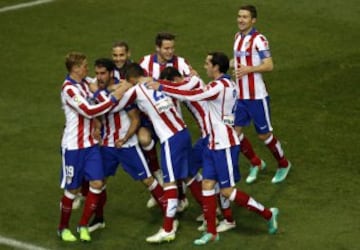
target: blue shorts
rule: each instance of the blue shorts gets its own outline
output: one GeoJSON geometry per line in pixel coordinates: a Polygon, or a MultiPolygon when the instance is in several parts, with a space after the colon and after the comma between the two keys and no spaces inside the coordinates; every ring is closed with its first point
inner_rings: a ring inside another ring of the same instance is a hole
{"type": "Polygon", "coordinates": [[[268,97],[262,99],[256,100],[237,100],[237,104],[235,112],[235,118],[234,125],[242,127],[251,125],[250,124],[252,120],[256,130],[258,134],[265,134],[273,130],[271,125],[270,114],[270,101],[268,97]]]}
{"type": "Polygon", "coordinates": [[[189,133],[186,128],[181,131],[177,133],[161,144],[161,168],[163,172],[164,183],[173,182],[180,179],[184,179],[188,176],[188,172],[189,162],[191,155],[191,138],[189,133]]]}
{"type": "Polygon", "coordinates": [[[67,190],[76,189],[80,187],[84,179],[88,181],[99,180],[103,180],[104,178],[103,166],[99,146],[97,145],[91,147],[82,149],[74,150],[70,150],[62,149],[62,169],[60,175],[60,187],[67,190]]]}
{"type": "Polygon", "coordinates": [[[207,136],[202,138],[201,138],[193,145],[190,159],[189,170],[189,177],[194,177],[203,166],[203,159],[204,151],[207,150],[209,141],[209,136],[207,136]]]}
{"type": "Polygon", "coordinates": [[[218,182],[221,188],[233,187],[240,179],[240,173],[238,163],[240,148],[240,146],[234,146],[229,148],[218,150],[213,150],[207,149],[204,153],[204,159],[203,170],[202,174],[204,179],[214,180],[218,182]]]}
{"type": "Polygon", "coordinates": [[[126,148],[105,147],[105,145],[100,149],[104,167],[104,173],[106,177],[114,176],[119,165],[120,164],[125,171],[135,180],[142,180],[147,178],[151,176],[146,160],[138,144],[134,146],[126,148]]]}

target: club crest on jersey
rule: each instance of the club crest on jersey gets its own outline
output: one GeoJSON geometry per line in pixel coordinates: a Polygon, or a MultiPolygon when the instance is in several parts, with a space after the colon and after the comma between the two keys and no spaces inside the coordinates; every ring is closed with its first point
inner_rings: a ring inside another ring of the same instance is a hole
{"type": "Polygon", "coordinates": [[[73,98],[74,102],[78,104],[79,106],[81,104],[81,100],[80,100],[79,96],[75,95],[73,98]]]}

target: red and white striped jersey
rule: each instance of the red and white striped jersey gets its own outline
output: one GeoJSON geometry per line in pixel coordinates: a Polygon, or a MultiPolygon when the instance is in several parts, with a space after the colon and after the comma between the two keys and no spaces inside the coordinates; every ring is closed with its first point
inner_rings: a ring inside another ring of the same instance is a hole
{"type": "Polygon", "coordinates": [[[97,100],[101,102],[97,104],[92,104],[94,96],[93,95],[89,88],[88,82],[84,80],[79,83],[72,79],[68,76],[65,80],[62,86],[61,97],[62,105],[65,115],[65,126],[62,139],[62,148],[70,150],[86,148],[94,145],[99,142],[93,137],[91,133],[93,129],[93,118],[109,111],[114,104],[109,97],[108,97],[103,93],[99,93],[97,100]]]}
{"type": "Polygon", "coordinates": [[[158,61],[157,54],[150,54],[152,55],[147,55],[143,57],[140,61],[140,66],[146,71],[147,75],[155,79],[158,79],[160,75],[161,71],[167,67],[173,67],[177,69],[180,73],[180,74],[184,76],[188,76],[190,75],[191,67],[185,59],[181,57],[174,55],[173,58],[165,63],[161,64],[158,61]]]}
{"type": "Polygon", "coordinates": [[[122,108],[132,103],[136,102],[138,108],[148,116],[152,123],[155,131],[161,142],[162,143],[172,136],[186,127],[184,122],[176,108],[171,98],[165,95],[159,91],[155,91],[146,87],[146,83],[139,83],[128,90],[124,95],[118,104],[118,108],[122,108]]]}
{"type": "Polygon", "coordinates": [[[240,144],[239,139],[233,127],[234,123],[234,110],[237,98],[237,93],[235,84],[229,76],[224,75],[220,78],[209,83],[204,89],[182,90],[169,86],[162,85],[161,89],[166,93],[181,100],[198,101],[207,101],[209,110],[210,131],[209,144],[209,148],[217,150],[226,148],[240,144]]]}
{"type": "MultiPolygon", "coordinates": [[[[209,111],[208,105],[207,101],[191,101],[185,100],[183,102],[190,112],[194,118],[201,132],[201,137],[205,137],[210,134],[209,111]]],[[[195,76],[187,77],[181,82],[171,82],[164,80],[158,80],[163,85],[165,85],[183,90],[188,90],[201,88],[204,89],[205,85],[203,81],[199,77],[194,75],[195,76]]]]}
{"type": "MultiPolygon", "coordinates": [[[[107,113],[102,116],[102,123],[104,131],[102,143],[103,146],[115,147],[115,142],[119,139],[124,138],[130,126],[131,121],[127,113],[124,109],[120,109],[118,104],[107,113]]],[[[132,135],[121,147],[129,147],[134,146],[138,144],[138,140],[136,135],[132,135]]]]}
{"type": "MultiPolygon", "coordinates": [[[[234,66],[236,70],[240,65],[253,66],[257,66],[261,64],[263,59],[271,56],[269,46],[267,39],[253,28],[247,35],[242,35],[238,32],[235,36],[235,40],[233,49],[234,51],[234,66]]],[[[236,80],[237,85],[238,83],[239,93],[239,99],[262,99],[268,95],[264,81],[261,73],[250,73],[236,80]]]]}

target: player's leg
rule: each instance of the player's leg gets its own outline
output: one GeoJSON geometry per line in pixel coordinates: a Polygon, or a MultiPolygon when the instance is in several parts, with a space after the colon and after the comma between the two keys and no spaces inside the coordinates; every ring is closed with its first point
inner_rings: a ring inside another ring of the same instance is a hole
{"type": "Polygon", "coordinates": [[[69,223],[72,211],[72,205],[76,195],[79,191],[83,177],[83,166],[81,163],[84,156],[84,150],[70,150],[62,149],[62,163],[60,185],[64,190],[64,193],[61,199],[60,206],[60,212],[61,212],[59,225],[58,228],[58,234],[60,238],[64,241],[72,242],[77,240],[75,236],[72,233],[69,228],[69,223]]]}
{"type": "Polygon", "coordinates": [[[147,162],[143,153],[139,145],[137,145],[127,148],[123,148],[119,150],[119,161],[124,170],[135,180],[139,180],[143,182],[150,192],[163,212],[164,210],[164,192],[162,186],[158,182],[151,174],[147,162]]]}
{"type": "Polygon", "coordinates": [[[147,161],[151,172],[158,180],[161,184],[162,180],[161,171],[159,165],[156,148],[156,141],[158,141],[154,138],[154,134],[149,127],[140,127],[137,134],[141,148],[142,148],[147,161]]]}
{"type": "Polygon", "coordinates": [[[104,180],[104,184],[101,191],[96,209],[94,213],[94,216],[92,220],[89,225],[89,232],[92,232],[98,229],[102,229],[106,226],[104,214],[104,208],[106,204],[107,200],[107,184],[109,176],[114,176],[117,170],[120,161],[117,156],[119,149],[114,147],[110,147],[102,146],[100,149],[101,158],[102,158],[104,176],[105,176],[104,180]]]}
{"type": "Polygon", "coordinates": [[[240,178],[240,174],[238,164],[238,153],[239,149],[238,146],[233,146],[235,147],[228,148],[218,153],[220,158],[223,153],[225,158],[223,166],[220,165],[217,169],[217,172],[219,176],[219,183],[222,195],[230,200],[234,202],[238,205],[246,208],[251,211],[255,212],[262,216],[264,219],[268,221],[269,231],[270,234],[276,233],[277,229],[277,218],[278,210],[274,208],[272,210],[264,207],[261,203],[257,202],[254,198],[234,187],[236,183],[240,178]]]}
{"type": "Polygon", "coordinates": [[[232,187],[228,187],[230,188],[222,188],[221,193],[231,201],[235,202],[236,204],[256,213],[263,217],[268,223],[268,231],[270,234],[274,234],[278,231],[278,226],[277,219],[279,211],[277,208],[267,208],[257,201],[255,199],[244,192],[232,187]]]}
{"type": "Polygon", "coordinates": [[[88,181],[84,179],[82,182],[80,190],[81,191],[77,193],[73,203],[72,208],[75,210],[80,208],[84,201],[89,189],[89,183],[88,181]]]}
{"type": "Polygon", "coordinates": [[[204,158],[203,167],[202,195],[203,212],[207,227],[206,228],[206,232],[199,238],[194,241],[194,245],[202,245],[206,244],[210,242],[219,240],[219,236],[216,230],[216,198],[215,185],[217,177],[216,170],[217,159],[214,159],[213,150],[208,150],[203,153],[204,158]]]}
{"type": "Polygon", "coordinates": [[[147,238],[146,241],[152,243],[157,243],[165,241],[171,241],[175,239],[175,235],[177,228],[177,221],[175,220],[176,210],[178,204],[176,180],[183,179],[188,176],[188,167],[189,161],[188,156],[190,155],[191,145],[191,138],[187,128],[177,133],[161,144],[161,163],[164,181],[164,198],[166,205],[165,213],[162,228],[155,234],[147,238]]]}
{"type": "MultiPolygon", "coordinates": [[[[163,183],[162,173],[159,166],[159,164],[156,149],[156,142],[153,137],[153,134],[149,128],[149,126],[147,127],[144,126],[140,127],[137,133],[138,139],[147,161],[150,170],[153,176],[157,179],[161,186],[163,183]]],[[[155,198],[151,196],[146,205],[149,208],[156,206],[156,202],[155,198]]]]}
{"type": "Polygon", "coordinates": [[[260,170],[264,169],[266,165],[264,161],[259,158],[255,152],[252,145],[248,139],[243,132],[242,128],[249,125],[251,121],[251,111],[249,105],[249,101],[238,100],[236,109],[235,114],[235,129],[239,137],[240,143],[240,148],[243,155],[251,162],[249,175],[246,180],[247,183],[252,183],[257,179],[257,175],[260,170]]]}
{"type": "Polygon", "coordinates": [[[215,187],[215,189],[219,189],[219,193],[218,191],[217,196],[218,203],[220,207],[223,218],[222,222],[221,220],[220,222],[216,229],[217,232],[224,232],[232,229],[236,227],[236,222],[233,217],[230,200],[223,196],[220,192],[220,188],[218,182],[215,187]]]}
{"type": "Polygon", "coordinates": [[[273,128],[272,129],[271,123],[270,108],[269,97],[259,100],[253,103],[255,104],[254,110],[256,109],[257,111],[253,113],[253,117],[255,126],[258,136],[265,144],[271,152],[274,157],[278,163],[278,168],[274,177],[272,180],[273,183],[277,183],[283,181],[286,177],[291,167],[290,163],[285,156],[284,151],[279,140],[275,136],[272,132],[273,128]]]}
{"type": "Polygon", "coordinates": [[[78,231],[80,235],[80,240],[85,241],[91,241],[91,237],[88,228],[89,221],[91,217],[94,213],[98,204],[102,192],[104,175],[102,161],[99,146],[94,146],[86,149],[86,156],[84,160],[84,169],[85,177],[89,182],[90,187],[85,201],[83,212],[78,225],[78,231]]]}

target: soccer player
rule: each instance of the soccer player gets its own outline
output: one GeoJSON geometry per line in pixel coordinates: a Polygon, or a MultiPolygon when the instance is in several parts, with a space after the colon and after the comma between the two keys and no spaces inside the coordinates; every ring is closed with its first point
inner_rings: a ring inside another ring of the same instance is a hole
{"type": "MultiPolygon", "coordinates": [[[[191,74],[197,74],[183,57],[180,57],[174,54],[175,50],[175,35],[167,32],[159,32],[155,38],[155,53],[144,56],[140,61],[141,67],[146,71],[147,75],[155,79],[158,79],[162,70],[170,66],[176,68],[183,76],[187,76],[191,74]]],[[[138,136],[141,144],[146,153],[147,158],[151,161],[149,164],[152,172],[161,179],[161,172],[158,171],[159,167],[156,157],[156,147],[155,147],[157,140],[151,124],[147,121],[146,117],[142,117],[142,125],[138,132],[138,136]]],[[[183,190],[181,180],[178,184],[179,198],[180,202],[178,208],[178,212],[182,212],[188,205],[188,201],[185,196],[185,190],[183,190]]],[[[154,206],[154,201],[150,199],[148,202],[147,206],[150,207],[154,206]]],[[[178,102],[176,107],[180,110],[178,102]]]]}
{"type": "Polygon", "coordinates": [[[77,229],[80,234],[80,240],[85,241],[91,241],[91,237],[89,233],[87,225],[98,203],[99,198],[102,191],[104,174],[100,153],[97,140],[92,136],[93,124],[93,118],[101,115],[110,110],[121,96],[121,92],[115,91],[109,97],[99,92],[95,97],[90,91],[88,82],[85,79],[88,73],[88,63],[85,55],[77,52],[71,52],[66,57],[65,64],[68,71],[68,74],[62,86],[61,99],[66,121],[61,144],[62,154],[61,188],[64,188],[64,194],[61,200],[61,216],[58,228],[58,235],[64,241],[76,241],[77,239],[72,233],[69,228],[69,222],[72,210],[72,204],[84,178],[91,183],[86,199],[82,215],[77,229]],[[95,98],[101,103],[93,105],[89,102],[95,98]]]}
{"type": "Polygon", "coordinates": [[[178,204],[177,193],[177,189],[176,180],[188,178],[188,171],[189,159],[191,152],[191,138],[184,122],[174,105],[172,99],[164,95],[160,92],[146,88],[146,83],[150,79],[145,77],[146,74],[139,64],[133,63],[127,68],[126,75],[126,80],[135,85],[127,91],[119,103],[119,105],[124,107],[135,102],[141,111],[143,111],[150,119],[154,126],[156,134],[159,138],[161,145],[161,167],[163,174],[164,188],[164,200],[166,205],[165,210],[163,225],[157,233],[151,236],[146,238],[146,242],[155,243],[174,240],[178,222],[175,220],[176,208],[178,204]]]}
{"type": "MultiPolygon", "coordinates": [[[[95,212],[95,216],[89,227],[90,232],[95,231],[96,229],[105,227],[104,215],[103,209],[107,199],[106,184],[109,177],[115,175],[118,165],[121,164],[123,168],[133,179],[142,181],[148,188],[151,193],[155,198],[161,209],[163,209],[163,205],[161,201],[163,194],[163,189],[156,180],[152,176],[149,170],[147,163],[139,145],[136,135],[137,128],[140,123],[139,112],[135,105],[131,105],[122,110],[116,105],[111,110],[102,116],[102,123],[104,133],[102,139],[102,145],[100,149],[104,167],[104,173],[105,177],[103,190],[100,196],[98,207],[95,212]],[[134,118],[130,120],[129,116],[134,118]],[[133,121],[138,121],[134,123],[133,121]]],[[[103,58],[95,60],[95,70],[97,82],[102,89],[112,88],[119,84],[126,84],[123,82],[119,83],[119,81],[115,76],[115,64],[111,59],[103,58]]]]}
{"type": "MultiPolygon", "coordinates": [[[[114,77],[118,80],[125,80],[125,72],[126,66],[131,63],[130,58],[131,54],[129,46],[125,41],[118,41],[113,44],[111,51],[111,55],[114,62],[116,66],[114,73],[114,77]]],[[[77,195],[73,203],[73,209],[78,209],[81,205],[89,189],[89,185],[87,181],[84,181],[82,184],[81,192],[77,195]]],[[[133,111],[128,112],[130,120],[129,134],[132,134],[133,129],[137,130],[139,126],[139,122],[138,115],[133,111]]],[[[105,87],[103,82],[97,82],[92,84],[91,85],[91,89],[93,93],[99,88],[104,89],[105,87]]],[[[94,136],[99,137],[96,139],[101,139],[101,133],[100,129],[94,130],[94,136]]],[[[89,226],[90,233],[94,229],[92,225],[89,226]]],[[[155,205],[157,200],[154,199],[155,205]]]]}
{"type": "Polygon", "coordinates": [[[208,149],[204,156],[203,175],[204,180],[202,184],[203,192],[203,210],[207,224],[207,232],[201,237],[193,242],[196,245],[203,245],[213,241],[219,240],[219,236],[216,230],[216,200],[214,186],[217,181],[220,186],[222,195],[239,205],[257,213],[268,221],[270,235],[277,232],[277,221],[278,209],[274,208],[268,209],[247,194],[235,188],[235,184],[240,178],[240,173],[238,168],[239,144],[239,139],[233,127],[234,121],[234,109],[237,97],[236,85],[226,73],[229,68],[229,60],[227,56],[220,52],[209,53],[206,58],[204,66],[209,77],[213,79],[204,89],[184,90],[155,83],[148,84],[149,88],[157,89],[168,95],[184,100],[194,101],[207,100],[209,108],[210,133],[208,149]]]}
{"type": "Polygon", "coordinates": [[[238,103],[237,103],[235,119],[235,128],[239,136],[241,143],[241,150],[244,154],[251,162],[250,173],[246,180],[247,183],[253,183],[257,178],[258,172],[266,167],[265,163],[255,154],[251,144],[242,131],[242,127],[250,125],[251,119],[255,126],[259,139],[263,141],[278,162],[278,168],[275,175],[272,179],[272,183],[278,183],[283,181],[287,176],[291,167],[291,163],[286,158],[280,142],[272,132],[272,128],[270,118],[270,103],[268,93],[262,75],[263,72],[268,72],[273,70],[273,63],[269,47],[269,43],[265,36],[258,32],[253,26],[256,22],[257,18],[257,9],[252,5],[244,5],[238,11],[237,22],[239,31],[235,36],[235,40],[233,48],[234,52],[234,65],[236,80],[239,90],[238,103]]]}
{"type": "MultiPolygon", "coordinates": [[[[191,101],[185,100],[183,102],[194,118],[200,130],[201,136],[193,146],[189,169],[189,176],[193,177],[186,182],[186,184],[190,189],[193,195],[200,205],[202,205],[201,184],[202,176],[198,173],[200,168],[203,166],[203,156],[206,151],[208,145],[210,130],[209,110],[207,101],[191,101]],[[199,189],[195,188],[199,184],[199,189]],[[197,194],[198,189],[201,194],[197,194]]],[[[175,87],[184,90],[190,90],[194,89],[205,88],[204,82],[196,75],[188,77],[183,77],[175,67],[167,67],[161,72],[159,80],[160,83],[166,86],[175,87]],[[164,82],[162,79],[169,80],[164,82]]],[[[232,215],[232,213],[229,200],[219,194],[219,187],[217,183],[215,188],[222,214],[224,218],[216,228],[217,233],[227,231],[236,227],[236,223],[232,215]]],[[[198,229],[200,231],[206,231],[206,221],[202,219],[203,223],[198,229]]],[[[203,218],[203,213],[201,217],[203,218]]]]}
{"type": "Polygon", "coordinates": [[[114,42],[112,49],[112,58],[116,66],[115,77],[115,78],[123,80],[125,79],[125,74],[126,66],[128,66],[131,62],[130,58],[131,54],[129,46],[125,41],[114,42]]]}

